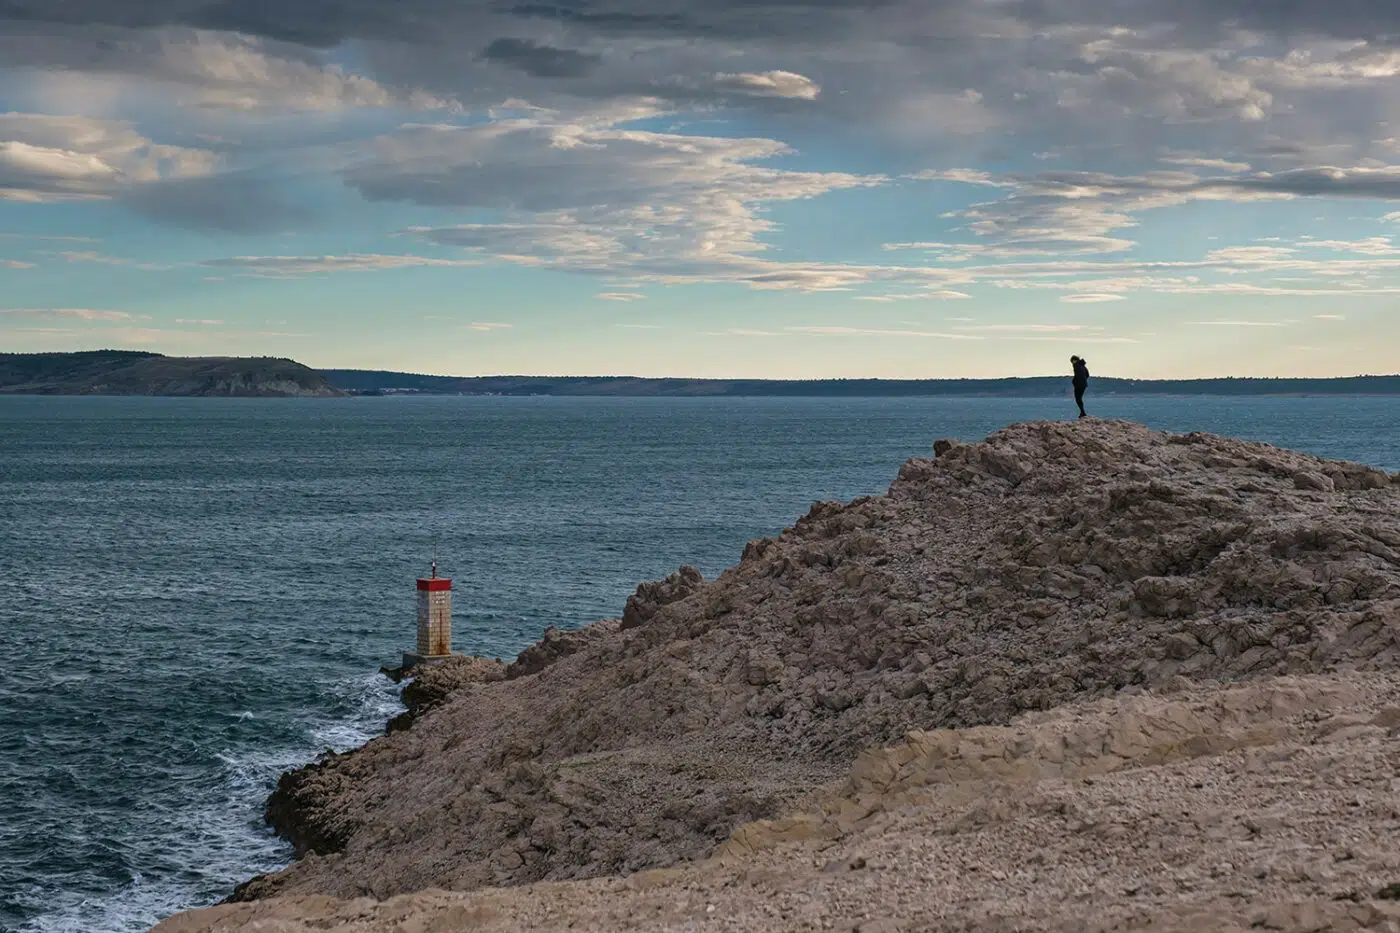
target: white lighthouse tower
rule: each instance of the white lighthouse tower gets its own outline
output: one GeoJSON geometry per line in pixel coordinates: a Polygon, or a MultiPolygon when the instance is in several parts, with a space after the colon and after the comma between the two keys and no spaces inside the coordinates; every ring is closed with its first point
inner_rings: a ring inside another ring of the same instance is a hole
{"type": "Polygon", "coordinates": [[[452,582],[450,578],[437,577],[437,559],[433,559],[430,577],[417,579],[417,630],[416,651],[404,653],[402,669],[406,671],[418,665],[441,662],[451,655],[451,630],[452,582]]]}

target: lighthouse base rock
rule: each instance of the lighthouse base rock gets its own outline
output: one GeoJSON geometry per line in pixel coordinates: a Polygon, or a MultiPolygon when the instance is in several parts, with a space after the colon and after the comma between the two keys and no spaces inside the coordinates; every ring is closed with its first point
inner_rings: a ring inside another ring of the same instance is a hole
{"type": "Polygon", "coordinates": [[[1382,471],[1208,435],[1167,435],[1117,421],[1014,425],[977,444],[938,441],[935,458],[908,461],[886,495],[818,505],[779,537],[750,543],[738,565],[709,582],[687,569],[633,597],[623,618],[533,652],[531,663],[462,676],[457,686],[390,735],[283,777],[268,814],[304,856],[283,872],[250,880],[232,903],[171,918],[159,931],[742,930],[1400,930],[1400,539],[1400,483],[1382,471]]]}

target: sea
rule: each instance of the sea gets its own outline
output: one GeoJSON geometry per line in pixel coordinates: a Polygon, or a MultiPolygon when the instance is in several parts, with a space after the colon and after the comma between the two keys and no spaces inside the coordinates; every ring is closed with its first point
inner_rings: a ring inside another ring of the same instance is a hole
{"type": "MultiPolygon", "coordinates": [[[[883,492],[908,456],[928,456],[935,437],[978,439],[1011,422],[1072,415],[1066,399],[952,398],[870,399],[633,399],[402,397],[299,400],[0,397],[0,931],[10,933],[123,933],[145,929],[172,912],[216,902],[247,876],[286,864],[291,851],[262,825],[262,804],[280,772],[371,739],[400,708],[394,685],[377,672],[413,645],[415,582],[436,554],[442,573],[455,579],[455,649],[509,659],[551,625],[568,628],[619,615],[635,585],[693,563],[709,577],[736,561],[749,539],[778,533],[816,501],[883,492]]],[[[1216,398],[1092,397],[1092,412],[1171,430],[1220,432],[1400,471],[1400,399],[1379,397],[1216,398]]]]}

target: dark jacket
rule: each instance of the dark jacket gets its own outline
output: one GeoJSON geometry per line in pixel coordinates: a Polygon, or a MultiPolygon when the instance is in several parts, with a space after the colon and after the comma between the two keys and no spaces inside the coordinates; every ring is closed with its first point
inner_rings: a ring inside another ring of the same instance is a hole
{"type": "Polygon", "coordinates": [[[1074,364],[1073,384],[1080,387],[1087,386],[1089,378],[1089,372],[1085,361],[1081,360],[1074,364]]]}

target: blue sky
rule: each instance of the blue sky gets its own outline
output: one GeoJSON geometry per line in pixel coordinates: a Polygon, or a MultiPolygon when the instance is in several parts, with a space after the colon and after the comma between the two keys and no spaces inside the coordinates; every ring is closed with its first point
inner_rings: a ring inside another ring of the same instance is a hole
{"type": "Polygon", "coordinates": [[[1400,11],[1251,0],[1157,4],[1071,0],[1021,5],[985,0],[883,0],[874,4],[781,0],[578,0],[560,6],[353,0],[281,4],[16,0],[0,12],[0,351],[131,347],[183,355],[282,355],[317,365],[463,374],[550,373],[760,377],[956,377],[1055,373],[1077,351],[1102,375],[1167,377],[1394,373],[1400,279],[1400,66],[1400,11]]]}

